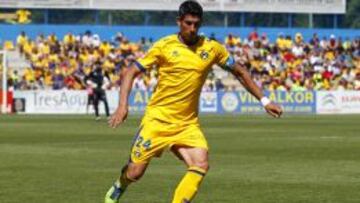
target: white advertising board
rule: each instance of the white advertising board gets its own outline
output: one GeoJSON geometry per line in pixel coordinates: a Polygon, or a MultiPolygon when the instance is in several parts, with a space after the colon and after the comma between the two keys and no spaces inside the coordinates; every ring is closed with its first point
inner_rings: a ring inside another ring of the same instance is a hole
{"type": "Polygon", "coordinates": [[[202,92],[200,96],[200,112],[218,112],[217,97],[218,94],[215,92],[202,92]]]}
{"type": "MultiPolygon", "coordinates": [[[[94,111],[92,105],[87,109],[88,96],[86,91],[73,91],[65,90],[67,91],[57,90],[40,90],[38,91],[14,91],[14,99],[23,99],[24,103],[24,113],[37,114],[80,114],[93,113],[94,111]]],[[[107,91],[107,99],[109,104],[110,112],[113,112],[117,106],[119,98],[117,91],[107,91]]],[[[99,107],[100,113],[104,113],[104,106],[102,102],[100,102],[99,107]]]]}
{"type": "Polygon", "coordinates": [[[318,114],[355,114],[360,113],[360,91],[318,91],[317,94],[316,109],[318,114]]]}

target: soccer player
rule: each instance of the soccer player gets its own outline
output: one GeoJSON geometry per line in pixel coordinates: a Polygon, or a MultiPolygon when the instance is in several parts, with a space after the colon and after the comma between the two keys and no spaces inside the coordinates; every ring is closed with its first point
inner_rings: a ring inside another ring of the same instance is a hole
{"type": "Polygon", "coordinates": [[[161,155],[164,149],[168,148],[187,165],[188,170],[176,189],[171,203],[188,203],[193,199],[203,179],[209,168],[208,161],[208,144],[199,126],[198,111],[198,104],[200,93],[208,72],[214,64],[218,64],[235,75],[247,90],[260,100],[266,111],[274,117],[280,117],[282,109],[265,97],[262,92],[252,80],[246,68],[236,63],[223,46],[217,42],[198,35],[198,31],[201,25],[203,12],[199,3],[189,0],[182,3],[179,9],[177,23],[180,29],[179,33],[162,38],[152,46],[144,57],[136,62],[125,71],[125,76],[121,85],[119,106],[108,122],[113,129],[126,120],[128,113],[128,98],[134,77],[141,72],[149,69],[156,65],[159,72],[158,84],[148,105],[132,147],[129,162],[123,168],[120,176],[106,194],[104,203],[117,203],[129,185],[142,177],[152,158],[161,155]]]}

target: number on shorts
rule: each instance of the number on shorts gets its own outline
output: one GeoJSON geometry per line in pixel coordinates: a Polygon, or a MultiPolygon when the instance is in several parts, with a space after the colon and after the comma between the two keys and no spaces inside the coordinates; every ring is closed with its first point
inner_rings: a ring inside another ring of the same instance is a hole
{"type": "Polygon", "coordinates": [[[144,150],[147,150],[151,148],[151,140],[147,140],[142,146],[146,149],[144,150]]]}
{"type": "Polygon", "coordinates": [[[140,147],[141,144],[143,140],[143,137],[139,136],[136,142],[136,146],[135,144],[136,147],[140,147]]]}

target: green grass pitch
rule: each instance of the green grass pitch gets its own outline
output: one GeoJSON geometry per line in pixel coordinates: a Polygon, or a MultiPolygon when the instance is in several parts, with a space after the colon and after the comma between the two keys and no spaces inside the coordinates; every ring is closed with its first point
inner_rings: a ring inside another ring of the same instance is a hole
{"type": "MultiPolygon", "coordinates": [[[[281,119],[272,119],[266,116],[214,115],[201,115],[201,123],[210,145],[210,170],[194,202],[199,203],[335,203],[360,202],[360,115],[350,116],[286,116],[281,119]]],[[[0,203],[102,203],[104,194],[120,171],[121,166],[126,163],[132,138],[136,132],[141,116],[130,116],[124,125],[116,129],[108,128],[105,121],[96,122],[92,116],[56,116],[2,115],[0,119],[0,203]]],[[[128,189],[120,202],[129,203],[170,203],[176,185],[185,173],[186,167],[170,153],[165,153],[161,159],[154,159],[143,179],[128,189]]]]}

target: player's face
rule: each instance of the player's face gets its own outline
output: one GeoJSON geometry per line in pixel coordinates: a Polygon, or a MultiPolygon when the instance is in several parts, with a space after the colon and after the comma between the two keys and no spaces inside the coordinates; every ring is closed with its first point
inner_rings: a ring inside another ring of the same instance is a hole
{"type": "Polygon", "coordinates": [[[180,29],[180,33],[181,37],[187,45],[188,44],[192,44],[195,42],[196,42],[198,35],[197,36],[198,31],[201,26],[201,20],[198,16],[190,15],[192,14],[188,14],[183,17],[178,19],[177,22],[180,29]]]}

